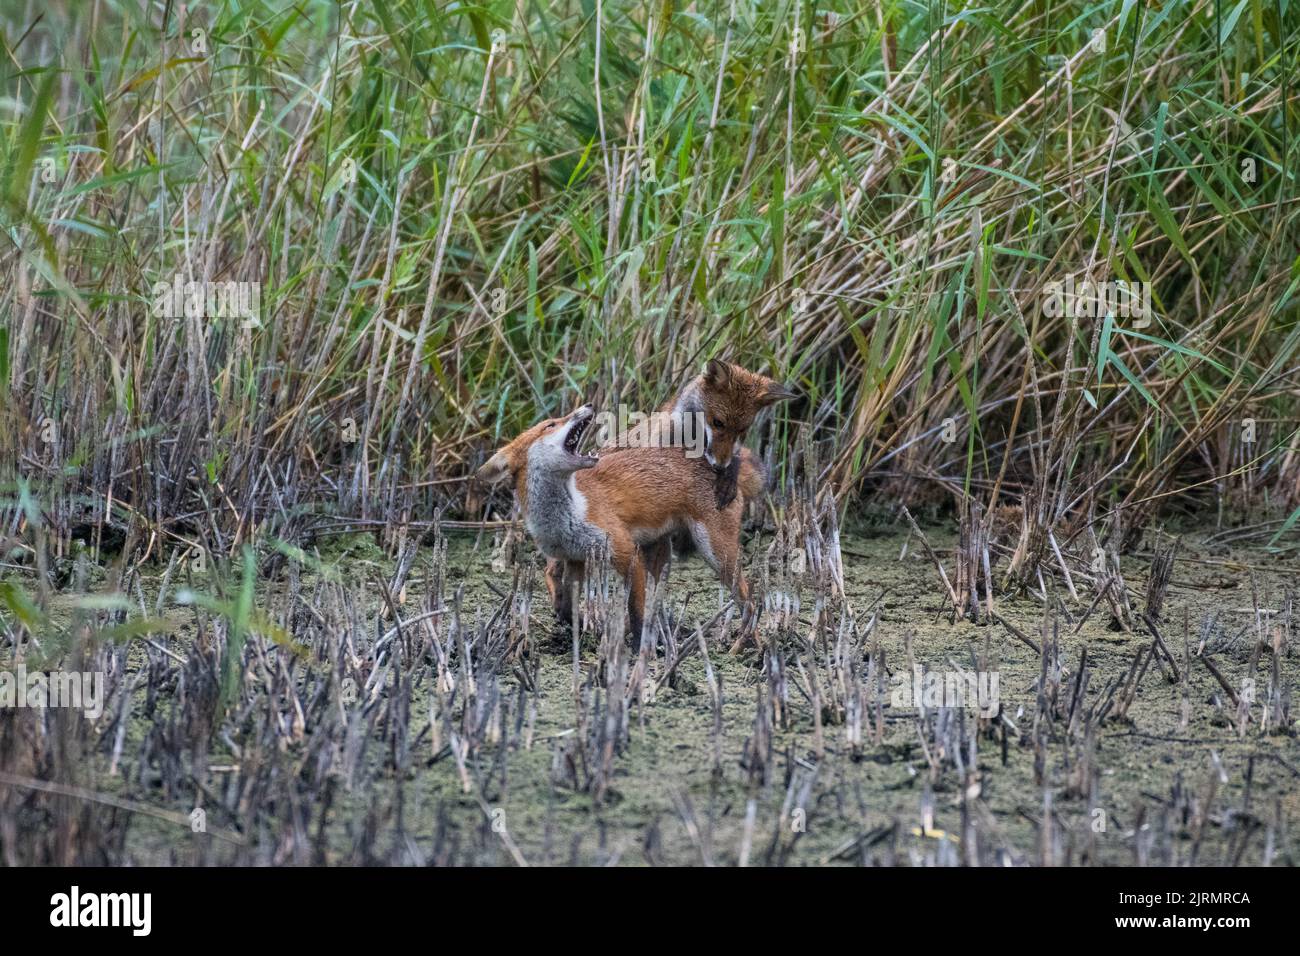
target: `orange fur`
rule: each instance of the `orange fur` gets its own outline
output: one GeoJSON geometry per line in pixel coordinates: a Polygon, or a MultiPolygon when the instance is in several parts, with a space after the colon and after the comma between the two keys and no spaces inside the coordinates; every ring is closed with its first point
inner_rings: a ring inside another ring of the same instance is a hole
{"type": "MultiPolygon", "coordinates": [[[[623,503],[622,490],[629,492],[628,509],[600,507],[602,518],[635,527],[638,520],[651,522],[666,513],[687,514],[682,495],[696,496],[690,504],[697,512],[711,502],[722,526],[710,533],[712,559],[722,578],[748,601],[748,587],[739,571],[739,531],[744,502],[760,498],[765,488],[765,470],[757,455],[740,443],[760,411],[771,404],[795,397],[795,393],[767,377],[726,362],[710,360],[701,374],[658,410],[661,414],[699,413],[707,426],[706,459],[687,458],[682,450],[646,448],[645,432],[635,432],[631,448],[610,449],[592,474],[599,472],[600,479],[578,474],[579,489],[596,481],[597,493],[623,503]],[[642,475],[643,470],[667,462],[669,470],[658,476],[642,475]],[[646,494],[655,496],[661,507],[640,508],[646,494]],[[675,451],[679,454],[663,458],[646,452],[675,451]],[[614,464],[631,450],[637,453],[629,462],[614,464]],[[604,488],[621,483],[625,485],[608,496],[604,488]]],[[[625,575],[632,574],[631,591],[643,608],[646,577],[657,586],[666,581],[674,535],[670,533],[638,544],[639,555],[615,556],[615,568],[625,575]]],[[[559,618],[566,622],[571,618],[570,596],[565,581],[581,574],[580,564],[549,557],[545,580],[559,618]]],[[[515,475],[521,475],[528,447],[563,418],[537,424],[501,451],[512,450],[515,475]]],[[[521,509],[527,510],[525,482],[515,478],[521,509]]],[[[681,543],[690,542],[679,526],[676,536],[681,543]]]]}
{"type": "MultiPolygon", "coordinates": [[[[657,548],[666,536],[684,530],[720,576],[721,582],[735,593],[741,602],[749,603],[750,589],[741,571],[740,534],[742,500],[736,497],[726,508],[717,508],[713,491],[713,472],[675,447],[642,447],[626,449],[603,458],[594,466],[573,472],[573,486],[585,501],[585,520],[606,536],[611,562],[627,583],[629,617],[634,645],[638,645],[644,618],[647,571],[657,577],[665,557],[657,548]]],[[[478,473],[487,481],[512,475],[521,507],[527,514],[529,486],[529,453],[534,444],[556,428],[568,425],[575,415],[539,423],[499,450],[478,473]]],[[[545,581],[562,620],[570,617],[571,586],[582,579],[583,563],[577,554],[551,554],[545,581]]]]}
{"type": "Polygon", "coordinates": [[[794,398],[796,394],[772,379],[727,362],[710,360],[702,373],[685,387],[681,393],[663,407],[660,411],[701,412],[708,430],[706,459],[719,473],[729,467],[742,444],[746,433],[761,410],[777,402],[794,398]]]}

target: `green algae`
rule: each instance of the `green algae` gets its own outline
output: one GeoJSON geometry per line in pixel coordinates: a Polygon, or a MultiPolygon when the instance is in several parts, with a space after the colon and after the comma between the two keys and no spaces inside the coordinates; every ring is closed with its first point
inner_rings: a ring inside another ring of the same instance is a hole
{"type": "MultiPolygon", "coordinates": [[[[556,752],[576,729],[570,636],[558,631],[539,583],[531,623],[537,667],[537,709],[527,737],[507,735],[506,752],[482,754],[482,792],[464,793],[454,760],[433,753],[426,738],[402,781],[383,770],[370,788],[340,792],[331,814],[327,861],[346,859],[349,841],[385,784],[401,784],[405,834],[429,851],[437,828],[458,832],[484,862],[579,863],[736,863],[749,834],[749,863],[956,862],[962,858],[961,780],[948,771],[933,786],[916,726],[907,708],[891,708],[882,744],[866,743],[855,759],[839,725],[823,726],[824,752],[817,759],[812,709],[792,690],[785,725],[773,728],[775,764],[769,786],[755,786],[743,762],[765,680],[755,654],[729,655],[730,634],[712,634],[709,657],[723,686],[722,731],[717,739],[703,658],[687,657],[673,682],[632,710],[631,746],[615,758],[613,780],[601,801],[555,781],[556,752]],[[806,799],[787,804],[787,781],[798,775],[796,792],[816,767],[806,799]],[[866,850],[854,844],[871,834],[866,850]]],[[[1166,805],[1167,853],[1186,863],[1196,842],[1199,863],[1259,862],[1268,827],[1277,861],[1295,863],[1300,753],[1295,727],[1262,735],[1253,723],[1242,737],[1224,709],[1210,702],[1224,692],[1208,670],[1194,661],[1188,679],[1192,707],[1182,727],[1183,687],[1149,668],[1126,720],[1102,724],[1094,757],[1099,771],[1096,801],[1070,795],[1064,784],[1072,752],[1058,739],[1045,748],[1059,862],[1077,862],[1087,846],[1091,863],[1133,864],[1139,839],[1166,805]],[[1179,794],[1202,792],[1213,777],[1215,796],[1199,842],[1193,822],[1178,816],[1179,794]],[[1251,842],[1241,821],[1259,821],[1251,842]]],[[[908,639],[918,664],[943,671],[989,649],[999,675],[1002,706],[1020,724],[1034,713],[1041,659],[999,623],[952,622],[935,569],[914,545],[902,556],[905,535],[891,533],[844,538],[846,599],[855,612],[878,614],[874,638],[895,670],[903,667],[908,639]]],[[[1165,607],[1164,628],[1181,649],[1183,618],[1190,622],[1194,644],[1206,613],[1247,625],[1255,591],[1279,599],[1296,577],[1261,551],[1216,552],[1185,539],[1165,607]]],[[[975,826],[986,849],[1003,849],[1008,860],[1033,863],[1041,859],[1044,787],[1035,782],[1035,751],[1012,735],[1005,751],[993,737],[980,737],[977,764],[978,801],[987,812],[975,826]]],[[[1082,704],[1095,703],[1108,680],[1123,674],[1150,636],[1113,629],[1101,608],[1077,632],[1065,625],[1059,639],[1068,682],[1084,650],[1093,675],[1082,704]]],[[[460,591],[463,617],[490,616],[511,576],[493,570],[487,542],[460,535],[449,545],[447,592],[460,591]]],[[[715,576],[699,558],[675,561],[666,600],[695,627],[711,618],[720,600],[715,576]]],[[[132,859],[145,863],[203,860],[194,836],[155,819],[134,819],[125,845],[132,859]]],[[[374,546],[351,541],[328,552],[326,562],[358,584],[361,565],[383,575],[391,565],[374,546]]],[[[1033,597],[999,597],[997,613],[1023,633],[1038,638],[1045,610],[1033,597]]],[[[413,735],[428,721],[427,686],[412,694],[413,735]]],[[[1247,673],[1245,656],[1223,653],[1217,663],[1234,683],[1247,673]]],[[[1285,687],[1294,690],[1300,666],[1293,650],[1279,661],[1285,687]]],[[[1130,585],[1146,583],[1146,562],[1134,557],[1123,564],[1130,585]]],[[[127,753],[143,738],[146,720],[137,712],[128,726],[127,753]]],[[[596,659],[595,637],[586,635],[579,646],[584,669],[596,659]]],[[[408,587],[407,607],[420,607],[422,579],[417,573],[408,587]]],[[[157,800],[159,808],[186,814],[188,807],[136,792],[133,799],[157,800]]],[[[954,537],[931,531],[930,538],[942,555],[954,537]]],[[[505,697],[517,686],[515,677],[502,675],[505,697]]],[[[230,761],[216,744],[210,764],[230,761]]],[[[379,614],[377,594],[362,611],[379,614]]],[[[1066,601],[1076,618],[1086,602],[1066,601]]],[[[1267,657],[1255,676],[1266,684],[1267,657]]]]}

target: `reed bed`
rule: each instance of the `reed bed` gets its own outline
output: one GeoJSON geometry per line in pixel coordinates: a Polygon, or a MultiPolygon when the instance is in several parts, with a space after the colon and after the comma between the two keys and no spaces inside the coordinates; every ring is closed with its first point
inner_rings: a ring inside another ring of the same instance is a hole
{"type": "Polygon", "coordinates": [[[0,21],[5,248],[0,249],[0,477],[36,488],[56,539],[124,537],[148,553],[180,540],[231,556],[266,533],[294,537],[322,510],[367,522],[403,517],[481,520],[504,508],[466,478],[496,441],[585,397],[649,410],[717,354],[786,379],[805,397],[763,426],[761,441],[778,472],[790,462],[791,423],[804,421],[824,448],[822,481],[849,503],[858,498],[1024,505],[1031,533],[1027,580],[1072,513],[1121,509],[1132,534],[1168,508],[1251,510],[1263,539],[1293,545],[1300,495],[1296,298],[1297,21],[1281,5],[1007,3],[990,7],[721,2],[428,5],[412,2],[165,4],[29,2],[9,5],[0,21]],[[1069,277],[1149,283],[1154,315],[1144,322],[1046,314],[1044,288],[1069,277]],[[261,309],[250,319],[191,314],[157,288],[190,283],[257,283],[261,309]]]}

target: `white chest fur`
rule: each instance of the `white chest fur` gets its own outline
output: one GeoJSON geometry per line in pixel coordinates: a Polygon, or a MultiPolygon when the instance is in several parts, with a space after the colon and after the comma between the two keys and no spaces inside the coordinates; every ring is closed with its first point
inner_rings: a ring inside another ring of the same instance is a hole
{"type": "Polygon", "coordinates": [[[542,466],[530,465],[528,476],[528,505],[525,525],[540,550],[549,557],[582,560],[595,548],[603,547],[607,539],[606,534],[587,519],[588,501],[578,487],[573,473],[558,474],[542,466]]]}

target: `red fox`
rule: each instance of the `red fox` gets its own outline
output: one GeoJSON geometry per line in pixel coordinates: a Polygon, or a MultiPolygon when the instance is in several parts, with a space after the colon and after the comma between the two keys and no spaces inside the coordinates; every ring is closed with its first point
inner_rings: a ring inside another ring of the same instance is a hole
{"type": "Polygon", "coordinates": [[[736,446],[761,410],[779,401],[796,398],[796,393],[770,378],[747,370],[740,366],[714,359],[708,361],[703,372],[684,387],[677,397],[660,410],[682,413],[704,412],[707,438],[706,459],[716,470],[728,467],[736,446]]]}
{"type": "Polygon", "coordinates": [[[480,479],[491,483],[512,475],[526,526],[541,551],[553,560],[547,568],[547,584],[561,621],[572,617],[570,582],[581,580],[586,560],[594,549],[608,548],[612,564],[627,583],[630,635],[634,648],[640,648],[645,602],[648,546],[656,547],[673,533],[685,532],[699,551],[743,604],[749,605],[749,587],[741,572],[739,536],[743,501],[736,497],[723,509],[716,506],[712,471],[687,457],[682,447],[635,447],[597,458],[578,451],[595,414],[587,404],[567,416],[540,422],[497,451],[476,473],[480,479]]]}
{"type": "MultiPolygon", "coordinates": [[[[795,398],[795,393],[772,379],[720,360],[710,360],[702,373],[685,386],[677,396],[659,409],[659,413],[682,416],[696,415],[703,421],[705,438],[705,461],[714,473],[714,494],[719,511],[729,508],[740,492],[742,503],[760,498],[766,483],[765,471],[759,458],[741,443],[746,432],[762,409],[779,401],[795,398]]],[[[644,559],[652,580],[658,583],[671,558],[674,545],[679,554],[687,553],[692,543],[689,536],[679,532],[644,547],[644,559]]]]}
{"type": "Polygon", "coordinates": [[[795,398],[796,394],[776,381],[733,364],[714,359],[707,363],[703,372],[685,386],[679,394],[659,409],[660,415],[699,416],[703,423],[705,440],[704,458],[717,475],[715,486],[718,508],[728,506],[738,490],[749,501],[762,495],[765,479],[762,466],[757,457],[742,445],[745,434],[761,410],[777,402],[795,398]]]}

